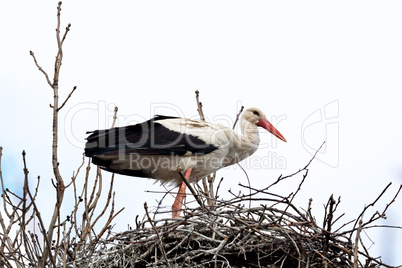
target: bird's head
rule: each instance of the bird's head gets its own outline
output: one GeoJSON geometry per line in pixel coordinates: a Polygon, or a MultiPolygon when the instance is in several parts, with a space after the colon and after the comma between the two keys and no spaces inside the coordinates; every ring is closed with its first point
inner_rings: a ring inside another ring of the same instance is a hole
{"type": "Polygon", "coordinates": [[[262,127],[278,138],[285,142],[287,142],[286,140],[280,132],[267,120],[265,115],[260,109],[256,108],[248,108],[243,112],[242,119],[243,122],[247,122],[257,126],[262,127]]]}

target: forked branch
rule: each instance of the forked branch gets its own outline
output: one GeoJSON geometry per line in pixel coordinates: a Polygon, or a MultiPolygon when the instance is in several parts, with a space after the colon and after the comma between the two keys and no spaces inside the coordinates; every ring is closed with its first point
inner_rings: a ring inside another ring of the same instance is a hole
{"type": "MultiPolygon", "coordinates": [[[[60,108],[59,106],[59,79],[63,56],[63,51],[62,46],[69,31],[71,26],[69,23],[62,38],[60,32],[61,18],[61,8],[62,2],[60,1],[57,7],[57,22],[56,35],[58,50],[55,61],[55,65],[53,78],[53,82],[51,82],[47,73],[38,63],[34,53],[30,50],[30,54],[33,58],[35,64],[44,75],[49,85],[53,90],[53,95],[54,97],[52,106],[53,110],[53,116],[52,131],[53,135],[52,148],[52,165],[56,183],[56,203],[54,209],[53,215],[49,224],[49,227],[47,231],[47,241],[52,241],[53,237],[53,233],[56,226],[56,221],[60,221],[60,208],[63,201],[65,187],[64,182],[59,170],[58,151],[58,112],[65,104],[75,89],[75,87],[60,108]]],[[[46,250],[44,256],[44,263],[46,263],[48,257],[52,254],[46,250]]],[[[60,232],[58,232],[58,237],[57,241],[59,241],[60,232]]]]}

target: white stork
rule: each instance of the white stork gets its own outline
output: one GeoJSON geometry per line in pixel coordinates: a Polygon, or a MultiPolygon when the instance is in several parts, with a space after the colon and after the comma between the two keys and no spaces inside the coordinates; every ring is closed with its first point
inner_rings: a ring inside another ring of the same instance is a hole
{"type": "Polygon", "coordinates": [[[174,203],[172,207],[172,218],[180,217],[180,212],[185,194],[186,185],[181,178],[178,170],[186,171],[184,177],[191,183],[197,182],[204,177],[224,167],[235,164],[251,155],[256,151],[260,140],[257,127],[263,127],[279,139],[286,142],[286,140],[282,135],[266,118],[265,114],[257,108],[248,108],[242,115],[240,122],[242,135],[237,134],[234,130],[219,124],[214,124],[199,120],[194,120],[182,118],[165,116],[157,116],[145,122],[139,124],[89,132],[85,149],[85,155],[92,158],[93,163],[108,171],[130,176],[151,178],[156,179],[164,183],[172,183],[180,186],[174,203]]]}

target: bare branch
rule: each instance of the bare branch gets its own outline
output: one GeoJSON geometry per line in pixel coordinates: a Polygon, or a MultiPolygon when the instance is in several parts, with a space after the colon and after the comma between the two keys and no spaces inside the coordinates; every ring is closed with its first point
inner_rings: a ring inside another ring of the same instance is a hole
{"type": "Polygon", "coordinates": [[[71,25],[70,22],[66,28],[66,30],[64,34],[62,39],[61,44],[63,44],[66,38],[67,34],[70,30],[71,25]]]}
{"type": "MultiPolygon", "coordinates": [[[[383,195],[391,185],[392,183],[390,182],[383,190],[377,198],[371,203],[369,205],[365,206],[363,210],[357,218],[353,227],[353,231],[356,227],[356,226],[368,208],[374,206],[377,202],[383,195]]],[[[351,237],[353,233],[351,233],[350,235],[350,239],[351,237]]],[[[398,192],[399,194],[399,189],[398,192]]],[[[396,199],[396,196],[395,197],[396,199]]]]}
{"type": "Polygon", "coordinates": [[[307,169],[311,163],[315,158],[317,154],[321,149],[325,143],[325,140],[320,147],[317,150],[313,156],[309,161],[304,168],[300,169],[292,174],[282,177],[282,175],[273,183],[264,189],[267,190],[278,183],[283,180],[294,176],[298,174],[303,171],[307,171],[309,169],[307,169]]]}
{"type": "Polygon", "coordinates": [[[195,92],[196,96],[197,108],[198,114],[199,112],[200,118],[201,120],[205,121],[205,117],[202,109],[202,104],[199,100],[199,92],[197,89],[195,92]]]}
{"type": "MultiPolygon", "coordinates": [[[[60,111],[64,106],[72,95],[76,89],[78,87],[74,86],[72,90],[66,99],[63,103],[57,110],[58,111],[60,111]]],[[[51,106],[52,108],[52,105],[51,106]]]]}
{"type": "Polygon", "coordinates": [[[31,51],[30,50],[30,54],[33,58],[35,64],[39,70],[40,71],[45,75],[46,80],[49,85],[49,86],[53,88],[53,85],[50,80],[47,74],[42,67],[40,67],[33,52],[31,51]]]}
{"type": "Polygon", "coordinates": [[[201,200],[200,199],[198,195],[194,189],[188,181],[184,176],[179,168],[177,171],[180,176],[182,180],[190,190],[192,194],[202,209],[203,208],[205,207],[201,200]]]}
{"type": "Polygon", "coordinates": [[[118,108],[117,105],[114,109],[113,121],[112,122],[111,128],[112,128],[116,125],[115,124],[117,117],[118,108]]]}
{"type": "Polygon", "coordinates": [[[235,127],[237,123],[239,120],[240,115],[243,111],[244,110],[244,106],[241,106],[241,108],[237,115],[236,116],[235,122],[234,123],[232,129],[235,129],[235,127]]]}
{"type": "Polygon", "coordinates": [[[362,221],[360,218],[359,222],[359,226],[357,230],[355,241],[354,252],[354,268],[357,268],[358,266],[358,249],[359,239],[362,228],[362,221]]]}
{"type": "Polygon", "coordinates": [[[80,166],[78,168],[76,173],[74,175],[74,171],[71,179],[71,181],[68,185],[67,184],[65,188],[68,188],[76,179],[80,171],[80,170],[83,166],[85,162],[85,155],[83,152],[82,162],[80,166]]]}
{"type": "Polygon", "coordinates": [[[170,267],[171,267],[168,259],[164,248],[163,245],[162,240],[157,229],[156,228],[152,220],[149,215],[147,203],[145,201],[144,206],[144,208],[149,221],[152,227],[155,231],[156,234],[158,238],[159,247],[161,251],[162,252],[167,266],[170,267]]]}
{"type": "Polygon", "coordinates": [[[110,184],[109,191],[105,206],[104,207],[100,214],[97,217],[92,223],[91,225],[91,229],[93,229],[98,220],[103,216],[107,209],[109,205],[110,201],[112,198],[113,187],[114,179],[114,173],[112,173],[111,183],[110,184]]]}
{"type": "MultiPolygon", "coordinates": [[[[60,222],[60,208],[63,200],[65,188],[63,179],[61,175],[59,170],[58,153],[58,126],[59,96],[58,89],[59,81],[60,69],[62,62],[63,55],[62,46],[62,42],[60,38],[60,20],[61,6],[62,2],[60,1],[57,8],[57,21],[56,36],[58,47],[58,52],[56,56],[53,83],[51,83],[47,75],[43,70],[37,63],[35,58],[32,52],[31,53],[37,66],[45,75],[47,79],[48,83],[53,89],[53,93],[54,99],[52,107],[53,109],[53,126],[52,130],[53,134],[52,151],[52,162],[53,172],[55,176],[57,189],[56,192],[56,202],[51,220],[49,224],[48,232],[47,233],[48,237],[48,241],[51,241],[53,237],[53,232],[56,225],[56,221],[60,222]]],[[[45,263],[49,254],[45,250],[44,261],[45,263]]],[[[63,42],[69,29],[67,26],[66,32],[63,38],[63,42]]],[[[60,234],[60,230],[58,230],[58,239],[60,234]]]]}

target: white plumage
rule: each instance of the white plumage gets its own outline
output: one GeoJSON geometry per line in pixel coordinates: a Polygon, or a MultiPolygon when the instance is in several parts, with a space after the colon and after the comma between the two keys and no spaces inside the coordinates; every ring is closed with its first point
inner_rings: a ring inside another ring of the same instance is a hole
{"type": "MultiPolygon", "coordinates": [[[[163,183],[173,183],[177,185],[183,182],[176,170],[186,170],[186,178],[191,182],[196,182],[206,176],[222,168],[236,163],[253,154],[257,149],[260,141],[257,126],[263,127],[278,138],[286,142],[282,135],[266,118],[265,114],[257,108],[249,108],[243,112],[240,122],[241,135],[229,128],[219,124],[208,123],[204,121],[173,117],[159,116],[137,125],[94,131],[88,136],[85,151],[86,156],[92,157],[92,162],[109,171],[125,175],[151,178],[159,180],[163,183]]],[[[176,209],[181,207],[185,188],[182,183],[176,202],[176,209]]]]}

